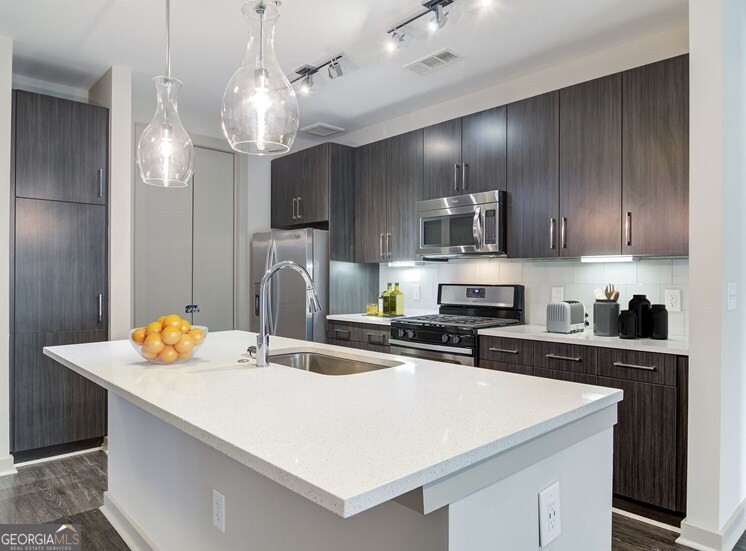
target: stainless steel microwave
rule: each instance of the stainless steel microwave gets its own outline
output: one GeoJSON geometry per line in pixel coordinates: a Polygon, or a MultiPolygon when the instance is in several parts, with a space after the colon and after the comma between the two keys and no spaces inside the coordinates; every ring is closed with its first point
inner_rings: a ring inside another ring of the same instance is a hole
{"type": "Polygon", "coordinates": [[[486,192],[418,202],[416,207],[417,227],[417,257],[421,260],[435,259],[439,260],[477,255],[492,256],[505,256],[506,194],[503,190],[486,192]]]}

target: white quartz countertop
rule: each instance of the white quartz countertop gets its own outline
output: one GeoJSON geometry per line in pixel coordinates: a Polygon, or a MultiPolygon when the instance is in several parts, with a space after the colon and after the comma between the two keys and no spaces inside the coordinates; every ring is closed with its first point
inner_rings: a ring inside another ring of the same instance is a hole
{"type": "Polygon", "coordinates": [[[689,355],[688,338],[673,336],[666,340],[640,339],[621,339],[617,337],[604,337],[594,335],[592,331],[588,329],[580,333],[567,334],[549,333],[544,325],[522,325],[500,328],[491,328],[479,330],[478,335],[536,340],[568,344],[574,344],[622,349],[636,351],[671,354],[685,356],[689,355]]]}
{"type": "Polygon", "coordinates": [[[134,404],[267,477],[343,517],[349,517],[619,402],[623,394],[618,390],[480,369],[274,337],[270,344],[272,352],[312,347],[343,356],[393,359],[402,362],[400,366],[348,376],[326,376],[274,364],[264,369],[245,362],[247,347],[256,343],[256,334],[238,331],[211,333],[195,357],[183,363],[167,366],[146,363],[125,340],[45,348],[45,354],[134,404]]]}

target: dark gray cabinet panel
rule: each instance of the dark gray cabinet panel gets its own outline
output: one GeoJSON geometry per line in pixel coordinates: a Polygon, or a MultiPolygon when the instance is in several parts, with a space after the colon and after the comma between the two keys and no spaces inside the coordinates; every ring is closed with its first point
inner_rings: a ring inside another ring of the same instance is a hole
{"type": "Polygon", "coordinates": [[[106,328],[107,310],[107,262],[106,253],[107,231],[105,206],[18,198],[16,202],[15,254],[15,333],[94,330],[106,328]]]}
{"type": "Polygon", "coordinates": [[[678,416],[677,431],[677,458],[676,469],[677,473],[676,504],[675,510],[681,512],[685,512],[687,504],[687,465],[688,461],[687,457],[688,451],[688,368],[689,360],[685,357],[679,357],[677,360],[677,412],[678,416]]]}
{"type": "Polygon", "coordinates": [[[597,374],[597,359],[598,349],[589,346],[547,342],[544,341],[536,343],[535,366],[548,369],[589,374],[597,374]]]}
{"type": "Polygon", "coordinates": [[[624,254],[665,254],[688,255],[688,203],[689,159],[688,133],[689,123],[689,97],[688,56],[686,55],[623,72],[623,198],[624,236],[622,250],[624,254]]]}
{"type": "Polygon", "coordinates": [[[355,154],[354,149],[336,144],[329,144],[329,193],[328,222],[330,246],[330,259],[351,262],[355,262],[355,247],[356,243],[355,230],[355,154]]]}
{"type": "Polygon", "coordinates": [[[290,155],[271,161],[271,228],[286,228],[294,225],[295,221],[297,200],[295,180],[299,178],[298,157],[294,155],[290,155]]]}
{"type": "Polygon", "coordinates": [[[423,131],[419,130],[391,138],[386,141],[386,179],[387,243],[388,261],[416,260],[416,205],[417,191],[423,183],[423,131]]]}
{"type": "Polygon", "coordinates": [[[598,350],[598,371],[600,376],[671,386],[677,386],[677,357],[669,354],[662,354],[625,350],[603,348],[598,350]]]}
{"type": "Polygon", "coordinates": [[[506,190],[506,157],[507,153],[506,128],[506,106],[501,106],[467,116],[462,119],[462,145],[461,192],[469,194],[495,190],[506,190]]]}
{"type": "Polygon", "coordinates": [[[297,208],[297,222],[303,225],[315,224],[329,220],[330,156],[330,148],[332,144],[327,143],[298,152],[298,162],[300,166],[300,178],[296,192],[292,195],[297,195],[299,199],[299,204],[297,208]]]}
{"type": "Polygon", "coordinates": [[[533,375],[540,377],[577,383],[592,385],[597,385],[598,381],[596,376],[579,373],[540,368],[533,368],[533,375]]]}
{"type": "Polygon", "coordinates": [[[15,334],[14,341],[13,391],[14,397],[12,451],[21,451],[100,437],[106,433],[106,391],[62,365],[43,355],[42,347],[103,341],[107,338],[106,331],[82,331],[80,332],[15,334]]]}
{"type": "Polygon", "coordinates": [[[618,422],[614,429],[614,472],[613,491],[617,494],[670,510],[676,509],[677,463],[677,388],[651,384],[599,377],[598,384],[602,386],[623,389],[625,398],[618,406],[618,422]]]}
{"type": "Polygon", "coordinates": [[[558,210],[559,190],[559,92],[552,92],[507,105],[507,145],[508,234],[507,238],[508,256],[516,258],[537,258],[557,256],[559,240],[558,210]]]}
{"type": "Polygon", "coordinates": [[[106,204],[108,172],[108,112],[106,108],[23,91],[15,91],[16,116],[15,155],[16,196],[21,197],[100,204],[106,204]]]}
{"type": "Polygon", "coordinates": [[[560,255],[569,257],[620,254],[621,244],[622,127],[621,123],[622,101],[622,84],[621,73],[560,90],[560,221],[560,255]]]}
{"type": "Polygon", "coordinates": [[[384,245],[384,241],[387,230],[387,221],[386,148],[386,141],[380,141],[356,148],[355,154],[355,261],[359,263],[380,263],[386,260],[384,245]]]}
{"type": "Polygon", "coordinates": [[[479,337],[479,362],[481,367],[482,360],[487,360],[493,362],[502,363],[519,364],[531,366],[535,365],[535,350],[536,342],[523,339],[516,339],[490,336],[490,337],[479,337]]]}
{"type": "Polygon", "coordinates": [[[419,200],[426,200],[452,196],[460,194],[461,184],[461,156],[462,150],[461,119],[455,119],[424,128],[424,178],[420,189],[419,200]]]}
{"type": "Polygon", "coordinates": [[[480,360],[478,367],[500,371],[525,375],[533,375],[534,369],[533,367],[504,362],[498,362],[486,360],[480,360]]]}

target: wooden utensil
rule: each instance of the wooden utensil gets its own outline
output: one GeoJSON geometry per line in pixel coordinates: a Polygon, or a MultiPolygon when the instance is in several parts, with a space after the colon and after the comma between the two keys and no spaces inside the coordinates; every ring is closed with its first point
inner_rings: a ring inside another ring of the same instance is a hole
{"type": "Polygon", "coordinates": [[[605,295],[603,290],[599,289],[595,289],[594,291],[594,295],[596,300],[603,300],[605,299],[605,295]]]}
{"type": "Polygon", "coordinates": [[[607,284],[607,285],[605,289],[605,293],[606,299],[611,300],[615,291],[615,287],[613,283],[607,284]]]}

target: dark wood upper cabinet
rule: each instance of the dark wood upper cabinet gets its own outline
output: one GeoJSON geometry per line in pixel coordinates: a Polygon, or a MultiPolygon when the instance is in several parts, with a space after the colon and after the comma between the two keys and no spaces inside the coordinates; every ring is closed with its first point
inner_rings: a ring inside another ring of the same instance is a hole
{"type": "Polygon", "coordinates": [[[460,168],[462,151],[462,119],[455,119],[424,128],[424,169],[423,178],[418,200],[434,199],[459,195],[461,190],[461,172],[460,168]]]}
{"type": "Polygon", "coordinates": [[[689,183],[688,163],[689,159],[688,133],[689,123],[689,99],[688,56],[685,55],[623,72],[623,193],[622,197],[623,235],[622,251],[626,254],[661,254],[688,255],[689,183]]]}
{"type": "Polygon", "coordinates": [[[506,110],[505,105],[467,116],[462,119],[462,139],[461,182],[460,187],[461,193],[477,193],[496,190],[506,190],[506,110]]]}
{"type": "Polygon", "coordinates": [[[271,161],[271,227],[276,228],[286,228],[295,224],[297,197],[294,193],[295,187],[293,180],[299,177],[297,166],[298,157],[294,155],[290,155],[271,161]]]}
{"type": "Polygon", "coordinates": [[[560,188],[559,244],[560,256],[575,257],[586,255],[612,255],[621,253],[622,141],[622,78],[620,73],[560,90],[560,188]]]}
{"type": "Polygon", "coordinates": [[[558,219],[559,183],[559,92],[555,91],[507,105],[507,189],[508,193],[507,218],[508,234],[507,238],[508,256],[515,258],[539,258],[557,256],[559,252],[559,223],[558,219]]]}
{"type": "Polygon", "coordinates": [[[323,145],[306,149],[299,152],[300,178],[297,182],[296,192],[299,202],[297,209],[297,216],[302,225],[321,223],[329,220],[329,199],[331,151],[332,144],[323,144],[323,145]]]}
{"type": "Polygon", "coordinates": [[[361,263],[380,263],[386,260],[384,248],[384,242],[387,225],[387,198],[386,141],[380,141],[359,147],[355,150],[355,261],[361,263]]]}
{"type": "Polygon", "coordinates": [[[106,329],[107,311],[107,221],[106,206],[19,198],[15,208],[15,332],[48,332],[97,330],[106,329]]]}
{"type": "Polygon", "coordinates": [[[423,182],[423,130],[418,130],[391,138],[386,140],[387,226],[387,261],[416,260],[416,228],[417,220],[415,215],[417,192],[423,182]]]}
{"type": "Polygon", "coordinates": [[[108,109],[101,107],[24,91],[15,91],[15,187],[17,197],[99,204],[107,204],[108,163],[108,109]]]}

